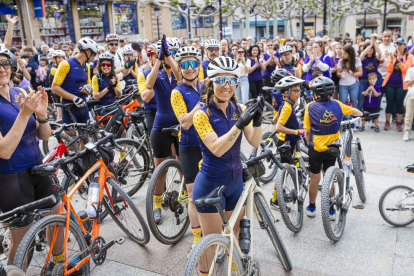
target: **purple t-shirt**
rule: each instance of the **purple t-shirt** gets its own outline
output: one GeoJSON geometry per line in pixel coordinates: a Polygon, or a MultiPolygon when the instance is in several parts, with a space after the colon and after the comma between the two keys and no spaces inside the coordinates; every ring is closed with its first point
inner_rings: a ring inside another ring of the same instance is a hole
{"type": "MultiPolygon", "coordinates": [[[[254,71],[249,74],[248,75],[248,80],[251,81],[258,81],[262,80],[261,68],[259,65],[254,71]]],[[[252,68],[255,64],[255,60],[250,58],[251,66],[252,68]]]]}
{"type": "MultiPolygon", "coordinates": [[[[377,97],[370,91],[367,96],[365,96],[363,107],[368,108],[379,108],[380,106],[380,100],[379,96],[377,97]]],[[[375,85],[374,87],[377,92],[377,93],[381,94],[381,89],[379,86],[375,85]]],[[[365,87],[363,94],[365,92],[370,86],[365,87]]]]}
{"type": "Polygon", "coordinates": [[[403,81],[402,72],[399,67],[399,64],[402,63],[403,60],[401,59],[400,62],[395,62],[397,63],[394,64],[394,70],[386,84],[387,86],[396,87],[402,87],[403,85],[403,81]]]}
{"type": "MultiPolygon", "coordinates": [[[[330,70],[322,71],[317,65],[315,59],[312,63],[310,68],[308,72],[307,73],[305,80],[308,81],[312,80],[312,73],[315,71],[321,71],[325,77],[331,78],[330,70]]],[[[330,69],[331,65],[331,59],[330,57],[326,55],[322,55],[319,60],[323,63],[327,64],[329,67],[330,69]]],[[[308,60],[309,62],[309,59],[308,60]]]]}
{"type": "Polygon", "coordinates": [[[378,65],[376,57],[364,57],[366,58],[362,61],[363,75],[358,79],[368,79],[368,74],[372,72],[378,73],[378,65]]]}
{"type": "MultiPolygon", "coordinates": [[[[276,65],[274,62],[275,61],[270,61],[269,65],[267,66],[265,71],[263,73],[263,78],[270,78],[271,74],[275,69],[276,65]]],[[[268,53],[265,53],[264,55],[264,59],[265,61],[269,60],[270,56],[268,53]]],[[[274,55],[276,58],[276,53],[274,55]]]]}

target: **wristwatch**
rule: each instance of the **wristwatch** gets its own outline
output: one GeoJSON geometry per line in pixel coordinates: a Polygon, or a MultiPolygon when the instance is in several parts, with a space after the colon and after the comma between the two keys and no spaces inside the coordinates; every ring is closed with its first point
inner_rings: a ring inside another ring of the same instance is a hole
{"type": "Polygon", "coordinates": [[[21,66],[22,69],[25,69],[27,67],[25,66],[21,66]]]}

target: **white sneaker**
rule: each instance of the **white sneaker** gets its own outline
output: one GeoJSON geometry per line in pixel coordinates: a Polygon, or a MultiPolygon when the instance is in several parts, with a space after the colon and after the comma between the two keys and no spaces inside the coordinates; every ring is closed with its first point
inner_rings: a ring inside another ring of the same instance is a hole
{"type": "Polygon", "coordinates": [[[407,131],[405,131],[403,137],[403,141],[408,142],[409,140],[410,133],[407,131]]]}
{"type": "Polygon", "coordinates": [[[372,120],[368,122],[369,128],[373,129],[374,127],[375,129],[375,126],[373,122],[372,121],[372,120]]]}

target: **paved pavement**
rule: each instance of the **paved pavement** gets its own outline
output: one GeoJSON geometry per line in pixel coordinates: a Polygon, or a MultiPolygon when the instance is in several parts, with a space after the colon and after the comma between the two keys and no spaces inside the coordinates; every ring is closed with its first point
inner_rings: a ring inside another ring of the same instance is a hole
{"type": "MultiPolygon", "coordinates": [[[[299,234],[294,234],[287,229],[281,219],[280,213],[274,212],[281,221],[276,224],[293,263],[293,269],[291,273],[285,273],[265,232],[255,225],[255,237],[253,241],[253,249],[261,267],[262,275],[406,275],[413,275],[414,252],[412,249],[414,224],[404,228],[395,228],[387,224],[379,214],[378,205],[379,199],[384,190],[393,185],[402,184],[414,187],[414,180],[411,174],[406,173],[404,166],[413,163],[414,141],[408,143],[402,142],[402,133],[397,133],[393,123],[391,131],[375,133],[373,129],[367,129],[364,133],[355,133],[361,140],[367,165],[367,171],[364,175],[367,188],[368,198],[364,204],[365,208],[361,210],[351,209],[347,217],[345,232],[342,239],[336,243],[332,243],[326,236],[323,229],[320,213],[320,197],[317,202],[318,212],[316,218],[312,219],[305,216],[303,228],[299,234]]],[[[150,242],[145,246],[140,246],[127,239],[124,245],[112,247],[108,252],[107,261],[101,266],[93,268],[92,276],[105,275],[121,276],[130,275],[181,275],[186,262],[187,255],[191,247],[192,238],[191,231],[187,231],[182,241],[173,246],[167,246],[160,243],[152,236],[150,242]]],[[[107,220],[101,228],[101,234],[107,241],[125,235],[112,221],[107,220]]],[[[145,199],[147,184],[133,197],[141,212],[145,217],[145,199]]],[[[266,193],[270,198],[273,187],[273,182],[263,186],[266,193]]],[[[242,149],[247,155],[250,151],[250,147],[244,141],[242,149]]],[[[361,204],[356,192],[355,204],[361,204]]]]}

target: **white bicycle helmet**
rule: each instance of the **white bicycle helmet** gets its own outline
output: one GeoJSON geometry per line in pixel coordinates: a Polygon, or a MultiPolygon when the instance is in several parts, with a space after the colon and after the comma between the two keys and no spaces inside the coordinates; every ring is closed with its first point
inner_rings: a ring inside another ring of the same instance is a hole
{"type": "Polygon", "coordinates": [[[186,46],[181,48],[177,52],[175,60],[178,62],[179,62],[184,58],[189,57],[193,57],[197,59],[200,63],[202,60],[202,56],[198,49],[194,47],[190,46],[186,46]]]}
{"type": "Polygon", "coordinates": [[[107,35],[106,38],[106,42],[113,41],[119,41],[119,37],[118,35],[114,33],[111,33],[107,35]]]}
{"type": "Polygon", "coordinates": [[[11,58],[12,53],[3,45],[0,45],[0,55],[6,56],[8,59],[12,59],[11,58]]]}
{"type": "Polygon", "coordinates": [[[172,49],[178,50],[180,47],[179,39],[178,41],[173,37],[168,37],[166,40],[169,50],[174,50],[172,49]]]}
{"type": "Polygon", "coordinates": [[[52,56],[53,58],[58,57],[66,57],[65,53],[63,52],[65,51],[59,50],[55,50],[52,52],[52,56]]]}
{"type": "Polygon", "coordinates": [[[179,46],[181,47],[181,43],[180,39],[176,37],[172,37],[171,39],[176,41],[179,46]]]}
{"type": "Polygon", "coordinates": [[[208,40],[204,43],[205,49],[214,48],[219,48],[220,46],[220,42],[218,40],[214,39],[209,39],[211,40],[208,40]]]}
{"type": "Polygon", "coordinates": [[[158,40],[156,44],[156,49],[158,53],[161,48],[161,40],[158,40]]]}
{"type": "Polygon", "coordinates": [[[275,88],[279,91],[283,91],[287,90],[292,87],[296,85],[299,85],[305,82],[304,80],[297,78],[293,76],[289,76],[283,78],[279,81],[276,83],[275,88]]]}
{"type": "Polygon", "coordinates": [[[279,52],[281,55],[286,52],[292,52],[293,50],[293,48],[289,45],[284,45],[280,47],[279,52]]]}
{"type": "Polygon", "coordinates": [[[97,54],[99,51],[97,44],[95,41],[89,38],[83,38],[78,41],[78,49],[81,51],[85,51],[89,49],[90,50],[94,53],[97,54]]]}
{"type": "Polygon", "coordinates": [[[102,53],[104,54],[99,55],[99,62],[106,61],[104,60],[109,61],[113,62],[114,61],[114,57],[111,53],[107,51],[108,52],[102,53]]]}
{"type": "Polygon", "coordinates": [[[213,61],[209,63],[207,70],[207,75],[210,79],[211,78],[221,73],[229,73],[235,75],[236,77],[240,77],[240,69],[238,65],[235,60],[229,57],[218,57],[213,60],[213,61]]]}
{"type": "Polygon", "coordinates": [[[132,48],[128,47],[124,47],[123,51],[123,55],[133,55],[134,51],[132,48]]]}

